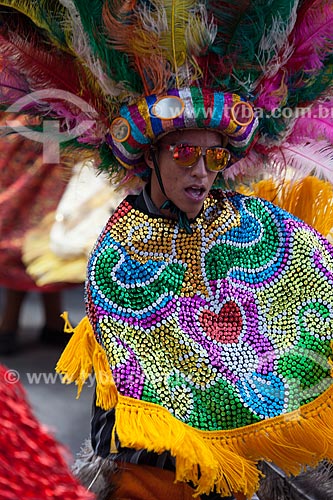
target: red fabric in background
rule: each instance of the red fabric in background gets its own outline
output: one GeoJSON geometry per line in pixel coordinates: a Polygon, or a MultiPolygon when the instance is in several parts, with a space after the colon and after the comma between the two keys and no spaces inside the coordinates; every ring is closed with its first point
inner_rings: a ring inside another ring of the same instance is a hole
{"type": "MultiPolygon", "coordinates": [[[[27,231],[38,225],[43,218],[57,207],[66,186],[66,179],[67,173],[63,165],[43,164],[42,157],[42,144],[29,140],[18,134],[11,134],[0,138],[0,286],[17,290],[57,291],[63,289],[67,284],[61,283],[38,287],[30,276],[26,272],[21,256],[21,248],[27,231]]],[[[4,114],[0,119],[0,125],[6,125],[4,114]]],[[[20,120],[25,123],[25,116],[20,120]]],[[[10,118],[7,113],[6,120],[10,118]]]]}
{"type": "Polygon", "coordinates": [[[48,499],[59,500],[94,500],[96,496],[87,491],[73,476],[65,459],[66,450],[48,433],[35,417],[27,401],[25,390],[19,381],[15,379],[15,373],[0,364],[0,423],[1,427],[0,440],[0,500],[44,500],[48,499]]]}

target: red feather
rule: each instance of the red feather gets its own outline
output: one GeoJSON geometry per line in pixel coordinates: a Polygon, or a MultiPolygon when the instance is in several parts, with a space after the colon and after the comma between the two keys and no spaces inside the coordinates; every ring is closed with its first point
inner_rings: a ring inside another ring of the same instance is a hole
{"type": "Polygon", "coordinates": [[[30,88],[34,90],[51,87],[68,91],[74,93],[78,93],[80,88],[80,83],[75,60],[72,56],[61,51],[56,51],[53,46],[51,52],[48,46],[40,40],[36,32],[30,34],[29,38],[23,37],[17,32],[2,29],[0,32],[0,51],[2,57],[17,70],[24,75],[30,84],[30,88]]]}
{"type": "Polygon", "coordinates": [[[4,60],[0,55],[0,104],[7,105],[17,100],[22,97],[29,92],[29,85],[25,77],[19,72],[10,64],[8,59],[4,60]]]}
{"type": "MultiPolygon", "coordinates": [[[[10,30],[2,26],[0,32],[0,60],[6,60],[6,73],[18,74],[25,83],[24,87],[25,93],[51,88],[69,92],[79,97],[99,112],[102,118],[105,110],[101,108],[100,89],[95,85],[94,90],[89,83],[89,73],[77,59],[69,53],[49,45],[36,29],[32,30],[28,33],[26,26],[17,25],[16,31],[10,30]]],[[[68,101],[65,105],[69,112],[69,116],[76,115],[82,111],[77,109],[68,101]]],[[[11,100],[8,105],[15,101],[17,97],[11,100]]],[[[36,114],[40,111],[37,105],[36,114]]],[[[0,82],[4,83],[0,74],[0,82]]],[[[19,88],[22,89],[22,81],[19,88]]],[[[34,112],[30,108],[28,112],[34,112]]]]}

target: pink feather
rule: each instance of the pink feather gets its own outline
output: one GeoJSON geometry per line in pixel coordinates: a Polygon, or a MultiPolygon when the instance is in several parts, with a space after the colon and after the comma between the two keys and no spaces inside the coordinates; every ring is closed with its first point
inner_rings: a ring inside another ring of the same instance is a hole
{"type": "Polygon", "coordinates": [[[281,68],[273,77],[269,78],[264,78],[261,82],[259,86],[256,90],[258,95],[258,97],[255,102],[256,107],[271,111],[277,108],[279,108],[287,96],[288,90],[286,83],[286,72],[281,68]]]}
{"type": "Polygon", "coordinates": [[[306,111],[304,115],[297,119],[293,128],[292,135],[288,138],[294,143],[313,141],[325,139],[333,145],[333,97],[330,101],[322,102],[318,102],[307,111],[306,111]]]}
{"type": "Polygon", "coordinates": [[[314,143],[293,144],[289,143],[285,143],[271,151],[269,155],[270,162],[274,163],[278,166],[283,165],[286,167],[291,167],[295,173],[295,178],[303,178],[309,175],[314,175],[319,178],[321,178],[333,183],[333,154],[331,145],[325,141],[319,141],[314,143]]]}
{"type": "Polygon", "coordinates": [[[223,176],[226,181],[233,181],[237,178],[253,177],[258,174],[258,170],[260,172],[264,170],[263,157],[253,149],[246,155],[246,156],[235,163],[229,168],[223,172],[223,176]]]}
{"type": "Polygon", "coordinates": [[[317,0],[313,2],[306,2],[306,8],[300,11],[299,16],[299,21],[290,35],[290,41],[294,47],[294,51],[287,63],[286,67],[290,73],[294,73],[300,70],[306,71],[317,70],[323,67],[323,61],[329,52],[333,50],[333,9],[331,0],[317,0]]]}

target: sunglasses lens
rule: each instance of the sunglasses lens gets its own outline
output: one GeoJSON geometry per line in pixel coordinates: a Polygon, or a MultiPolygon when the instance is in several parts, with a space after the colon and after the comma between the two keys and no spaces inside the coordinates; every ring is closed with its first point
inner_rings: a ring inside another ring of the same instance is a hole
{"type": "Polygon", "coordinates": [[[227,149],[220,147],[214,148],[208,148],[206,151],[206,165],[209,170],[218,172],[224,170],[228,165],[231,157],[230,153],[227,149]]]}
{"type": "MultiPolygon", "coordinates": [[[[179,166],[186,167],[191,167],[197,163],[202,153],[201,147],[199,146],[185,144],[181,144],[172,147],[173,153],[173,159],[179,166]]],[[[205,160],[206,168],[211,171],[218,172],[224,170],[229,164],[231,157],[230,152],[226,149],[222,147],[212,147],[206,149],[204,156],[205,156],[205,160]]]]}
{"type": "Polygon", "coordinates": [[[174,149],[173,154],[173,158],[176,163],[181,166],[188,167],[192,166],[198,161],[200,154],[200,147],[191,145],[177,145],[174,149]]]}

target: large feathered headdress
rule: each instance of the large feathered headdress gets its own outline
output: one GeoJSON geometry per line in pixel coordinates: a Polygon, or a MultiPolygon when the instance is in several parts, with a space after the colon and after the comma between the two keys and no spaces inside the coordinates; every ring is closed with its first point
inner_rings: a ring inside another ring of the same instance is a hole
{"type": "Polygon", "coordinates": [[[282,166],[294,167],[300,176],[312,173],[332,181],[333,163],[332,149],[333,127],[332,73],[333,69],[333,10],[331,0],[210,1],[116,0],[2,0],[0,20],[0,99],[3,110],[20,101],[23,96],[32,96],[24,103],[24,111],[59,121],[60,133],[68,133],[68,141],[62,143],[81,159],[84,153],[96,154],[98,167],[127,181],[135,175],[146,177],[142,153],[164,133],[181,128],[209,128],[219,130],[228,137],[234,165],[225,174],[229,179],[245,172],[279,172],[282,166]],[[87,106],[81,106],[71,96],[78,96],[87,106]],[[46,89],[50,93],[41,97],[38,92],[46,89]]]}

